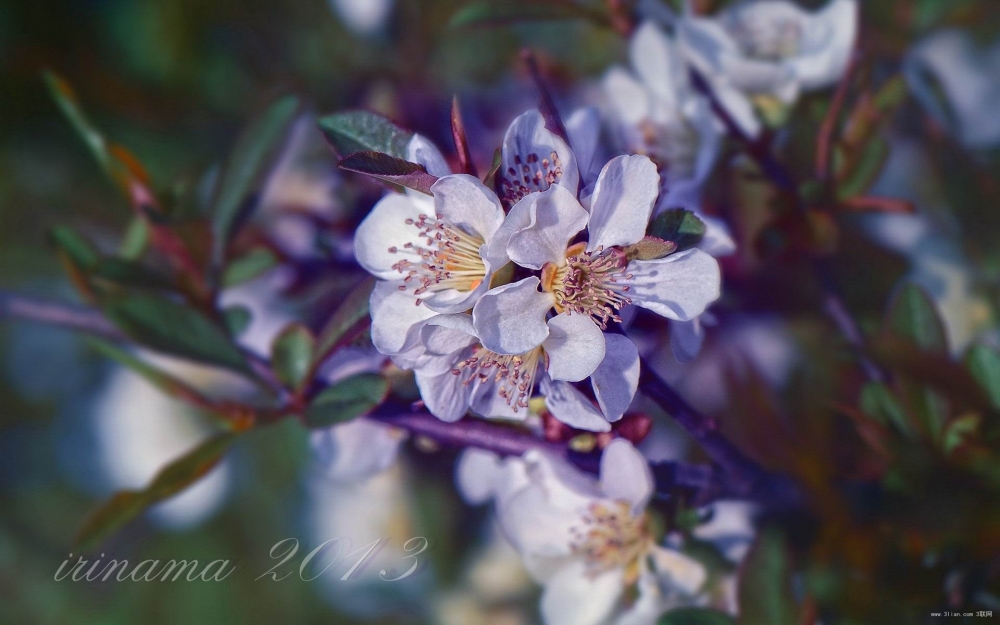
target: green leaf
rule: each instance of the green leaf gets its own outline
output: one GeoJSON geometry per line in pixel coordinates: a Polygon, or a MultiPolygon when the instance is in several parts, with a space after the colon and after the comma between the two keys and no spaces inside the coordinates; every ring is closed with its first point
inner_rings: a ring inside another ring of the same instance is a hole
{"type": "Polygon", "coordinates": [[[990,400],[991,405],[996,409],[1000,409],[1000,353],[993,349],[984,345],[974,345],[969,350],[965,359],[965,366],[986,392],[990,400]]]}
{"type": "Polygon", "coordinates": [[[967,441],[975,437],[979,429],[982,419],[981,415],[974,413],[965,413],[949,421],[944,428],[943,439],[943,448],[946,453],[950,454],[967,441]]]}
{"type": "Polygon", "coordinates": [[[70,261],[79,268],[87,270],[96,265],[100,258],[99,252],[84,238],[69,226],[56,226],[50,231],[49,236],[52,243],[58,250],[66,254],[70,261]]]}
{"type": "Polygon", "coordinates": [[[889,156],[889,147],[887,142],[881,138],[875,137],[870,140],[846,165],[849,169],[845,172],[843,180],[838,184],[837,192],[839,199],[848,199],[865,194],[875,182],[880,174],[889,156]]]}
{"type": "Polygon", "coordinates": [[[772,625],[797,625],[797,608],[794,602],[790,582],[791,569],[787,547],[783,536],[777,528],[770,527],[760,532],[743,565],[738,589],[741,621],[747,623],[758,623],[772,625]]]}
{"type": "Polygon", "coordinates": [[[609,25],[608,17],[604,14],[574,3],[549,0],[532,2],[478,2],[468,5],[457,11],[449,22],[449,26],[455,28],[469,26],[496,26],[519,22],[564,20],[571,19],[586,19],[600,25],[609,25]]]}
{"type": "Polygon", "coordinates": [[[276,152],[287,136],[287,130],[299,110],[299,99],[290,95],[281,98],[275,102],[250,126],[237,143],[222,175],[220,185],[211,211],[216,239],[217,251],[225,248],[240,218],[240,214],[246,200],[254,190],[259,178],[264,174],[276,152]]]}
{"type": "Polygon", "coordinates": [[[706,230],[705,225],[693,212],[682,209],[669,209],[660,214],[651,222],[647,231],[647,235],[666,241],[674,243],[678,252],[695,247],[702,239],[706,230]]]}
{"type": "Polygon", "coordinates": [[[170,278],[160,272],[130,260],[111,257],[100,258],[89,271],[94,277],[99,278],[118,284],[142,288],[169,289],[172,285],[170,278]]]}
{"type": "Polygon", "coordinates": [[[718,611],[705,608],[679,608],[671,611],[661,616],[656,625],[735,625],[735,620],[728,615],[718,611]]]}
{"type": "Polygon", "coordinates": [[[912,343],[924,350],[940,352],[947,352],[947,342],[944,327],[935,305],[927,294],[915,284],[906,284],[895,296],[890,304],[884,326],[884,332],[912,343]]]}
{"type": "Polygon", "coordinates": [[[208,473],[220,460],[235,439],[236,434],[226,433],[211,438],[161,470],[150,484],[144,490],[119,492],[97,509],[84,523],[77,536],[75,543],[78,549],[86,551],[94,548],[150,506],[167,499],[181,491],[208,473]]]}
{"type": "Polygon", "coordinates": [[[252,320],[252,314],[248,308],[244,306],[232,306],[222,310],[223,319],[224,323],[229,331],[230,335],[235,337],[241,335],[247,328],[252,320]]]}
{"type": "Polygon", "coordinates": [[[324,135],[339,155],[346,156],[358,152],[369,151],[380,152],[396,158],[405,159],[407,155],[407,145],[414,134],[401,128],[383,116],[367,111],[348,111],[325,116],[319,120],[319,126],[324,135]]]}
{"type": "Polygon", "coordinates": [[[368,276],[351,291],[327,322],[320,334],[316,354],[317,362],[322,362],[327,358],[348,339],[353,335],[352,330],[366,326],[370,323],[369,310],[369,302],[375,283],[375,278],[368,276]]]}
{"type": "Polygon", "coordinates": [[[313,362],[316,341],[310,330],[300,323],[291,323],[275,338],[272,348],[272,365],[277,376],[287,387],[293,390],[299,390],[306,381],[313,362]]]}
{"type": "Polygon", "coordinates": [[[226,329],[199,311],[162,296],[151,294],[130,294],[105,298],[102,303],[106,315],[127,335],[138,342],[155,350],[206,363],[218,365],[244,373],[250,371],[241,351],[231,339],[226,329]]]}
{"type": "Polygon", "coordinates": [[[388,393],[389,385],[385,379],[376,374],[359,374],[343,380],[328,388],[318,395],[306,411],[304,416],[307,425],[312,428],[324,428],[362,416],[370,412],[380,405],[388,393]]]}
{"type": "Polygon", "coordinates": [[[244,255],[231,261],[226,267],[223,273],[222,284],[224,288],[232,287],[254,279],[277,265],[278,259],[272,251],[266,248],[255,248],[244,255]]]}
{"type": "Polygon", "coordinates": [[[430,195],[430,188],[437,181],[436,177],[428,173],[422,165],[413,163],[378,152],[365,151],[352,154],[339,161],[338,166],[345,170],[363,174],[396,184],[430,195]]]}
{"type": "Polygon", "coordinates": [[[139,216],[133,216],[121,241],[119,252],[120,256],[129,260],[135,260],[141,257],[145,251],[150,241],[151,235],[149,226],[145,219],[139,216]]]}
{"type": "Polygon", "coordinates": [[[887,386],[881,383],[872,382],[865,385],[861,391],[859,401],[861,410],[868,415],[883,425],[893,424],[903,433],[909,436],[915,434],[914,429],[906,412],[899,400],[887,386]]]}

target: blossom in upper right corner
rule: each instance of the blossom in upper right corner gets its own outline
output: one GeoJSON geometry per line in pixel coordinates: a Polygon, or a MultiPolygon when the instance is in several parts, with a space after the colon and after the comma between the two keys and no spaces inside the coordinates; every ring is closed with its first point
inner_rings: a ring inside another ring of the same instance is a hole
{"type": "Polygon", "coordinates": [[[832,0],[819,11],[809,12],[787,0],[753,0],[739,3],[713,16],[705,17],[686,13],[678,22],[679,39],[686,58],[708,81],[719,100],[745,132],[755,136],[760,130],[759,115],[771,123],[780,123],[801,92],[823,88],[836,83],[847,68],[858,30],[858,8],[856,0],[832,0]]]}

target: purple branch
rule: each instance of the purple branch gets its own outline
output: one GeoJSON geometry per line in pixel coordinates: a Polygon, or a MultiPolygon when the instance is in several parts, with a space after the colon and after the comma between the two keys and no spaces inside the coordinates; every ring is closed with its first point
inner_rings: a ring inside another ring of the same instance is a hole
{"type": "MultiPolygon", "coordinates": [[[[416,436],[426,436],[445,446],[461,448],[474,447],[494,452],[502,456],[519,456],[532,449],[540,449],[569,461],[583,470],[598,473],[600,454],[573,452],[564,445],[543,440],[513,428],[469,418],[453,423],[443,422],[426,412],[412,412],[405,406],[385,404],[374,414],[366,418],[406,430],[416,436]]],[[[96,335],[115,341],[126,341],[126,337],[96,310],[73,305],[0,291],[0,318],[43,323],[96,335]]],[[[679,488],[689,491],[695,504],[706,504],[720,497],[751,494],[739,484],[732,484],[712,466],[672,462],[652,463],[658,495],[671,498],[679,488]]],[[[248,353],[248,357],[258,376],[279,386],[268,362],[258,356],[248,353]]],[[[275,418],[289,415],[288,411],[270,411],[275,418]]]]}
{"type": "Polygon", "coordinates": [[[644,359],[641,363],[640,390],[664,409],[704,450],[707,454],[727,475],[726,484],[730,490],[730,494],[767,502],[777,506],[798,506],[801,502],[801,494],[793,483],[785,477],[770,473],[746,456],[721,433],[716,420],[701,414],[660,377],[644,359]]]}

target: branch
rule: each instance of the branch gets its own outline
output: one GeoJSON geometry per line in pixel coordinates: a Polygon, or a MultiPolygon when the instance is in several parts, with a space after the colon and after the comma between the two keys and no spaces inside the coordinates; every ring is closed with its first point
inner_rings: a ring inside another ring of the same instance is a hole
{"type": "MultiPolygon", "coordinates": [[[[444,423],[429,413],[409,411],[405,406],[385,404],[375,413],[365,418],[403,429],[416,436],[425,436],[444,446],[460,448],[475,447],[506,456],[519,456],[532,449],[540,449],[567,460],[583,470],[598,473],[600,454],[573,452],[564,445],[549,442],[506,426],[469,418],[453,423],[444,423]]],[[[118,342],[127,341],[126,337],[96,310],[68,304],[0,291],[0,318],[42,323],[95,335],[118,342]]],[[[650,463],[656,480],[657,494],[670,498],[678,488],[692,491],[695,504],[706,504],[720,497],[731,497],[749,494],[742,484],[730,484],[713,466],[673,462],[650,463]]],[[[262,376],[272,380],[280,387],[267,361],[248,352],[252,363],[262,376]]],[[[259,409],[261,424],[290,415],[290,411],[259,409]]]]}
{"type": "Polygon", "coordinates": [[[720,432],[718,422],[714,419],[701,414],[660,377],[644,359],[640,371],[640,390],[664,409],[704,450],[707,454],[727,475],[726,485],[737,495],[780,506],[793,506],[801,503],[801,493],[789,479],[769,472],[747,457],[720,432]]]}
{"type": "MultiPolygon", "coordinates": [[[[803,213],[809,210],[799,191],[799,186],[794,177],[763,143],[748,136],[721,103],[705,77],[696,69],[692,67],[690,73],[693,85],[708,101],[712,110],[731,134],[740,142],[774,184],[794,198],[797,209],[803,213]]],[[[820,259],[812,262],[816,274],[824,294],[822,307],[852,348],[866,376],[872,381],[882,382],[888,377],[867,355],[863,335],[858,324],[845,305],[828,261],[820,259]]]]}

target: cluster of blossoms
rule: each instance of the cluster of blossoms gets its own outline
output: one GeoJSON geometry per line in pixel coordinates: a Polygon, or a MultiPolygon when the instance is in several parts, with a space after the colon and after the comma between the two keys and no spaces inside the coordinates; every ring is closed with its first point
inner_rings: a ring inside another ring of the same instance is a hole
{"type": "Polygon", "coordinates": [[[623,312],[633,304],[682,323],[697,318],[721,293],[718,261],[699,249],[648,254],[642,244],[661,186],[655,163],[641,155],[616,156],[601,169],[590,195],[580,197],[577,157],[564,140],[546,128],[540,112],[530,110],[511,123],[503,143],[498,188],[502,189],[502,199],[474,176],[447,173],[439,153],[419,135],[410,142],[411,157],[439,177],[429,196],[415,192],[387,196],[377,204],[356,232],[355,248],[358,261],[380,280],[371,298],[372,336],[376,347],[402,367],[414,371],[425,403],[433,414],[446,421],[458,420],[469,411],[490,418],[523,418],[536,391],[544,395],[547,408],[558,420],[582,430],[607,431],[628,409],[639,383],[638,349],[619,330],[623,312]],[[594,401],[573,384],[589,379],[594,401]],[[500,272],[511,262],[515,271],[500,272]]]}
{"type": "MultiPolygon", "coordinates": [[[[543,410],[571,428],[604,433],[629,410],[639,384],[640,352],[626,332],[638,306],[668,320],[672,353],[680,363],[697,356],[711,315],[706,309],[721,296],[719,258],[736,250],[724,221],[702,212],[702,189],[717,160],[726,129],[691,78],[692,68],[703,76],[734,120],[753,137],[802,91],[831,85],[844,72],[856,32],[855,0],[832,0],[826,8],[810,14],[783,0],[759,0],[708,18],[686,13],[676,18],[669,34],[650,21],[638,26],[630,42],[631,68],[612,68],[602,79],[603,106],[577,110],[558,133],[536,109],[517,116],[506,130],[491,187],[472,175],[453,172],[439,150],[425,137],[413,135],[405,156],[436,179],[426,194],[410,189],[383,197],[357,229],[354,244],[357,261],[378,280],[370,301],[373,345],[399,367],[413,371],[425,407],[442,421],[454,422],[471,413],[484,418],[522,420],[543,410]],[[705,228],[699,241],[685,248],[651,235],[650,222],[673,208],[692,212],[705,228]]],[[[469,503],[494,502],[499,527],[544,591],[541,608],[546,623],[651,623],[672,606],[712,604],[734,610],[733,580],[711,579],[703,564],[682,553],[680,541],[660,543],[646,510],[655,486],[647,458],[626,439],[605,440],[598,479],[585,474],[558,457],[540,450],[506,460],[484,451],[466,450],[456,471],[460,492],[469,503]]],[[[351,423],[316,435],[315,444],[351,475],[360,467],[376,471],[392,464],[401,437],[386,425],[351,423]]],[[[751,507],[738,505],[694,533],[716,544],[731,562],[739,562],[752,535],[751,507]]]]}

